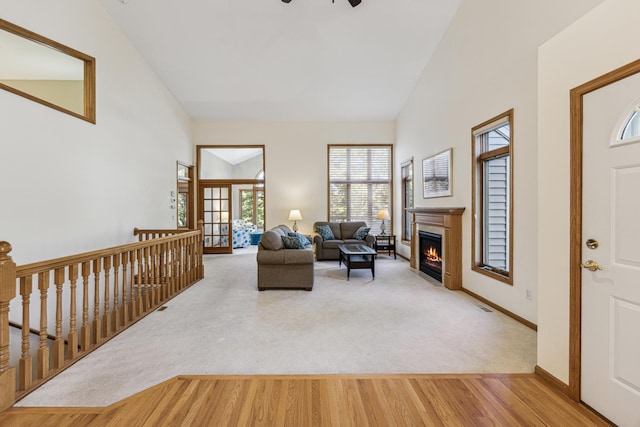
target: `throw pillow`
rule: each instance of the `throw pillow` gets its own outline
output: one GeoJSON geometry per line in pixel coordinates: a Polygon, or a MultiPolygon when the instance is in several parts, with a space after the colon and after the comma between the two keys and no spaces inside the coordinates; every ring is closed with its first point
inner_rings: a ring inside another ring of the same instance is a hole
{"type": "Polygon", "coordinates": [[[282,236],[282,240],[285,248],[288,249],[305,249],[305,247],[302,243],[298,237],[292,236],[282,236]]]}
{"type": "Polygon", "coordinates": [[[369,234],[370,228],[368,227],[360,226],[353,235],[352,238],[354,239],[361,240],[365,240],[366,236],[369,234]]]}
{"type": "Polygon", "coordinates": [[[273,230],[268,230],[263,233],[260,241],[265,248],[269,250],[278,250],[283,249],[283,242],[281,238],[281,234],[273,230]]]}
{"type": "Polygon", "coordinates": [[[319,233],[323,240],[335,240],[334,234],[329,226],[330,225],[318,225],[320,226],[316,226],[316,231],[319,233]]]}
{"type": "Polygon", "coordinates": [[[299,233],[295,232],[290,232],[289,231],[288,236],[295,237],[297,237],[303,245],[307,245],[311,244],[307,238],[303,235],[299,233]]]}

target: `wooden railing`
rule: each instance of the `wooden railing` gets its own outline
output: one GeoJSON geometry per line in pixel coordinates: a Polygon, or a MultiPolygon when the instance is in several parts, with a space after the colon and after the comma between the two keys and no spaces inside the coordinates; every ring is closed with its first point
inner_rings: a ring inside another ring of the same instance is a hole
{"type": "Polygon", "coordinates": [[[204,276],[202,260],[203,233],[201,225],[199,230],[135,230],[141,241],[135,243],[16,267],[10,255],[12,248],[8,242],[0,242],[0,412],[12,405],[15,401],[125,329],[204,276]],[[10,346],[10,327],[20,331],[21,345],[10,346]],[[9,305],[13,299],[12,309],[21,309],[21,316],[12,316],[13,323],[9,321],[9,305]],[[38,345],[33,347],[31,340],[34,335],[32,319],[38,319],[33,325],[38,336],[38,345]],[[9,361],[12,349],[17,362],[12,367],[9,361]],[[164,237],[148,238],[150,232],[159,233],[164,237]]]}

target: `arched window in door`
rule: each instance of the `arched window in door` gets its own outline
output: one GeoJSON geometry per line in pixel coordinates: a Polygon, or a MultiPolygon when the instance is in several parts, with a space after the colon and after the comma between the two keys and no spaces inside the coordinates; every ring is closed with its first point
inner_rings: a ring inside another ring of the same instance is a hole
{"type": "Polygon", "coordinates": [[[626,142],[628,140],[635,140],[640,138],[640,103],[629,113],[620,130],[618,140],[626,142]]]}

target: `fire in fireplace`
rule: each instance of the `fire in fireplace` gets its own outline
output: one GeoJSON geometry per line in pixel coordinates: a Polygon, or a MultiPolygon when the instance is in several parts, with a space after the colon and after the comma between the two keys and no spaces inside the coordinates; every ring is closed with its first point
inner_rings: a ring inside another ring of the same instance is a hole
{"type": "Polygon", "coordinates": [[[424,231],[419,231],[419,267],[421,271],[439,281],[442,282],[442,235],[424,231]]]}

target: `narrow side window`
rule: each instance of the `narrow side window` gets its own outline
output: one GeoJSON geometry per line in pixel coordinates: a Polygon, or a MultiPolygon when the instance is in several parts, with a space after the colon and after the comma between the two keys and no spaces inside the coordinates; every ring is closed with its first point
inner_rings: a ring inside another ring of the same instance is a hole
{"type": "Polygon", "coordinates": [[[472,227],[473,232],[472,263],[473,270],[509,284],[513,284],[513,141],[513,110],[508,111],[477,126],[472,129],[473,169],[473,204],[472,227]]]}

